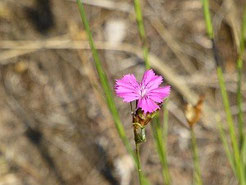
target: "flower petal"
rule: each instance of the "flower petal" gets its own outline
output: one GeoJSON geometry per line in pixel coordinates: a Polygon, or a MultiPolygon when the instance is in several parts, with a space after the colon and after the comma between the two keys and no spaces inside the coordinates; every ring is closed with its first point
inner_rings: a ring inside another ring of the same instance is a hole
{"type": "Polygon", "coordinates": [[[157,88],[161,84],[163,80],[162,76],[155,75],[154,71],[151,69],[152,70],[147,70],[144,74],[142,79],[141,84],[145,88],[149,90],[157,88]]]}
{"type": "Polygon", "coordinates": [[[155,111],[160,108],[154,101],[146,97],[145,98],[141,98],[138,102],[138,108],[140,108],[144,111],[145,115],[147,112],[151,113],[155,111]]]}
{"type": "Polygon", "coordinates": [[[141,84],[144,85],[148,84],[151,79],[155,76],[155,74],[152,69],[146,71],[145,72],[142,79],[141,84]]]}
{"type": "Polygon", "coordinates": [[[158,103],[164,102],[163,101],[164,99],[169,96],[170,92],[170,86],[164,86],[166,87],[161,87],[154,89],[150,90],[147,95],[150,99],[158,103]]]}
{"type": "Polygon", "coordinates": [[[139,89],[139,85],[134,75],[130,74],[126,75],[121,79],[117,80],[116,79],[115,91],[117,95],[118,96],[124,99],[122,101],[129,102],[139,99],[140,96],[137,91],[139,89]]]}
{"type": "Polygon", "coordinates": [[[122,98],[123,98],[123,101],[126,102],[131,102],[135,100],[139,99],[139,95],[135,93],[118,93],[117,95],[122,98]]]}

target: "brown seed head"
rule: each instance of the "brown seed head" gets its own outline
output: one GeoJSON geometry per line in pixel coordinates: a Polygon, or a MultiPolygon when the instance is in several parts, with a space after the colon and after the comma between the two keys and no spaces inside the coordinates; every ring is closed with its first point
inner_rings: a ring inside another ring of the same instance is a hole
{"type": "Polygon", "coordinates": [[[185,116],[188,123],[191,128],[200,120],[202,109],[202,107],[205,97],[203,94],[199,99],[196,105],[194,106],[190,104],[187,104],[185,108],[185,116]]]}

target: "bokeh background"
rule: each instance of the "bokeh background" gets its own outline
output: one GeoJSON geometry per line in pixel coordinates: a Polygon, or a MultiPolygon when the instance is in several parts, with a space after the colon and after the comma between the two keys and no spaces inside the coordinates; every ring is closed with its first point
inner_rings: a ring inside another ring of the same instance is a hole
{"type": "MultiPolygon", "coordinates": [[[[123,185],[138,184],[137,174],[134,168],[134,164],[120,140],[105,102],[86,37],[75,0],[0,0],[0,185],[123,185]]],[[[173,184],[191,185],[192,181],[192,156],[190,146],[190,135],[184,115],[184,107],[186,103],[196,103],[195,99],[201,95],[206,95],[201,121],[195,128],[199,150],[203,182],[207,185],[230,185],[237,184],[230,167],[220,140],[216,125],[216,115],[224,115],[212,51],[212,45],[206,34],[201,1],[197,0],[141,0],[144,22],[149,44],[151,63],[157,73],[164,76],[165,82],[173,87],[168,105],[169,115],[168,146],[168,162],[173,184]]],[[[140,79],[144,71],[144,64],[141,52],[141,44],[136,25],[132,0],[83,0],[96,44],[108,76],[113,88],[115,79],[132,72],[140,79]]],[[[218,51],[222,60],[233,113],[237,115],[236,102],[236,50],[245,0],[212,0],[210,3],[218,51]]],[[[154,185],[162,184],[161,168],[154,144],[150,126],[147,126],[147,142],[141,145],[141,158],[146,175],[154,185]]],[[[123,123],[134,148],[130,111],[130,106],[115,98],[123,123]]],[[[246,91],[245,76],[243,76],[243,94],[245,102],[246,91]]],[[[244,102],[244,112],[246,107],[244,102]]]]}

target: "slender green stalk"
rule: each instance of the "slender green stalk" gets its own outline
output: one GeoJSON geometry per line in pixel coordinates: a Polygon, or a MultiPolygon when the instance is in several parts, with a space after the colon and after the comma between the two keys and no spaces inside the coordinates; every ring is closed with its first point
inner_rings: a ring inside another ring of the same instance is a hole
{"type": "MultiPolygon", "coordinates": [[[[246,137],[244,137],[244,140],[242,148],[242,156],[241,154],[242,158],[242,161],[244,165],[246,164],[246,137]]],[[[245,167],[246,169],[246,166],[243,167],[245,167]]]]}
{"type": "Polygon", "coordinates": [[[147,40],[144,27],[142,13],[141,9],[140,0],[134,0],[134,5],[136,17],[138,28],[139,33],[142,43],[143,52],[144,58],[146,69],[149,69],[150,67],[149,59],[148,54],[149,56],[149,51],[147,43],[147,40]]]}
{"type": "Polygon", "coordinates": [[[217,70],[217,74],[219,81],[220,88],[221,90],[222,98],[226,114],[227,122],[229,129],[230,136],[232,147],[235,163],[236,171],[237,177],[238,175],[239,182],[241,185],[245,185],[244,170],[243,164],[241,162],[240,153],[236,135],[234,123],[231,112],[230,107],[229,101],[226,89],[223,75],[222,71],[220,67],[218,67],[217,70]]]}
{"type": "Polygon", "coordinates": [[[239,143],[240,149],[241,149],[244,136],[243,125],[243,119],[242,102],[242,94],[241,90],[242,78],[242,71],[243,61],[241,57],[240,56],[237,60],[238,77],[237,86],[237,100],[238,112],[239,110],[238,115],[238,127],[239,139],[239,143]]]}
{"type": "MultiPolygon", "coordinates": [[[[167,161],[166,150],[166,145],[163,140],[164,139],[164,135],[160,126],[160,119],[158,115],[154,118],[153,119],[153,124],[157,123],[156,124],[156,126],[151,125],[153,133],[155,137],[154,138],[159,156],[161,163],[162,167],[162,171],[163,179],[165,184],[168,185],[171,183],[171,179],[169,174],[167,161]]],[[[138,25],[138,29],[140,37],[141,38],[143,51],[145,64],[146,69],[149,69],[150,67],[149,56],[149,51],[147,43],[147,40],[144,27],[142,13],[141,9],[140,0],[134,0],[134,5],[137,23],[138,25]]],[[[166,124],[167,126],[167,121],[166,124]]]]}
{"type": "Polygon", "coordinates": [[[133,158],[135,162],[136,167],[138,165],[137,160],[135,155],[131,147],[128,139],[125,133],[125,131],[122,123],[119,117],[117,109],[115,104],[114,99],[110,85],[106,75],[103,69],[99,56],[94,44],[93,38],[91,33],[89,25],[85,12],[84,7],[81,0],[77,0],[77,2],[79,9],[82,21],[84,25],[89,41],[90,47],[92,52],[96,67],[100,80],[106,99],[107,104],[109,109],[111,113],[116,127],[119,135],[125,146],[133,158]]]}
{"type": "Polygon", "coordinates": [[[231,151],[230,146],[227,140],[224,128],[223,127],[222,123],[219,122],[217,123],[221,139],[224,146],[225,151],[230,164],[232,168],[235,175],[237,176],[235,169],[235,162],[234,157],[231,151]]]}
{"type": "Polygon", "coordinates": [[[166,141],[166,136],[164,136],[163,129],[161,126],[160,121],[160,120],[159,116],[157,116],[153,119],[152,124],[152,131],[154,136],[156,147],[161,163],[162,167],[162,171],[163,179],[165,185],[169,185],[171,184],[171,180],[168,168],[167,158],[166,141]]]}
{"type": "Polygon", "coordinates": [[[242,81],[242,77],[243,59],[243,55],[245,47],[245,45],[244,43],[246,39],[245,37],[246,31],[246,6],[245,8],[243,18],[242,27],[241,32],[240,45],[238,53],[237,66],[238,73],[237,90],[237,103],[239,112],[238,115],[238,125],[239,141],[240,150],[241,148],[242,147],[244,139],[243,122],[242,102],[242,94],[241,89],[242,81]]]}
{"type": "Polygon", "coordinates": [[[164,104],[163,109],[163,129],[160,128],[162,132],[162,140],[160,137],[160,141],[164,143],[160,145],[164,146],[163,147],[163,155],[164,163],[162,165],[163,173],[164,183],[166,183],[166,185],[170,185],[171,183],[171,179],[168,167],[167,156],[167,144],[168,128],[168,108],[167,110],[168,99],[167,99],[164,104]]]}
{"type": "Polygon", "coordinates": [[[142,185],[144,184],[144,180],[141,166],[140,155],[140,150],[139,149],[140,143],[139,143],[135,141],[136,151],[137,165],[138,174],[139,180],[139,184],[142,185]]]}
{"type": "Polygon", "coordinates": [[[240,46],[240,54],[242,55],[244,51],[245,47],[246,33],[246,6],[245,6],[243,14],[243,18],[241,30],[240,46]]]}
{"type": "Polygon", "coordinates": [[[192,126],[190,129],[191,134],[192,148],[193,161],[194,165],[194,174],[193,176],[195,185],[201,185],[203,184],[202,181],[200,168],[199,159],[198,150],[197,148],[196,137],[192,126]]]}
{"type": "MultiPolygon", "coordinates": [[[[152,124],[152,130],[154,134],[155,137],[154,137],[157,148],[157,149],[162,166],[162,173],[165,184],[169,185],[170,183],[170,177],[168,169],[167,161],[166,156],[166,152],[165,145],[163,142],[163,135],[162,130],[160,126],[160,123],[159,116],[155,116],[157,117],[153,118],[153,122],[158,122],[158,126],[155,128],[152,124]]],[[[149,51],[148,47],[147,40],[144,27],[142,13],[141,9],[140,0],[134,0],[134,5],[137,23],[138,25],[138,29],[139,33],[142,43],[143,52],[145,65],[146,69],[150,69],[149,55],[149,51]]]]}
{"type": "Polygon", "coordinates": [[[168,122],[169,116],[167,107],[168,103],[168,99],[167,99],[164,104],[163,109],[163,139],[165,143],[166,145],[167,143],[168,128],[168,122]]]}
{"type": "MultiPolygon", "coordinates": [[[[213,51],[215,60],[217,64],[217,75],[219,82],[220,87],[224,106],[226,114],[227,122],[229,129],[230,137],[232,148],[232,153],[235,164],[235,171],[240,184],[241,185],[245,185],[245,176],[244,172],[245,170],[242,163],[240,154],[240,150],[239,147],[235,130],[235,127],[230,108],[229,100],[228,97],[225,84],[220,61],[217,50],[214,40],[214,36],[212,23],[209,8],[209,4],[208,0],[202,0],[203,5],[203,9],[206,25],[207,33],[213,44],[213,51]]],[[[240,94],[241,92],[241,75],[239,71],[239,82],[238,93],[240,89],[240,94]]],[[[224,144],[228,155],[232,154],[227,151],[229,151],[229,147],[224,144]]],[[[238,98],[239,106],[240,107],[241,106],[240,101],[241,103],[241,93],[238,98]]],[[[238,63],[238,67],[241,68],[242,67],[241,62],[239,59],[238,63]]],[[[241,116],[241,113],[238,114],[241,116]]],[[[225,143],[223,140],[225,139],[221,140],[225,143]]]]}
{"type": "Polygon", "coordinates": [[[213,28],[210,14],[209,7],[209,1],[207,0],[202,0],[203,8],[203,12],[205,20],[206,25],[207,33],[210,39],[213,39],[214,37],[213,28]]]}

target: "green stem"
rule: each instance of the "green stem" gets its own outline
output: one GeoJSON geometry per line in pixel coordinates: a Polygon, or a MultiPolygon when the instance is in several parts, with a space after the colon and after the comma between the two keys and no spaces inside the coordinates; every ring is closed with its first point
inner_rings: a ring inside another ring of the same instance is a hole
{"type": "Polygon", "coordinates": [[[241,90],[242,78],[242,71],[243,61],[241,57],[239,57],[237,61],[238,74],[237,89],[237,98],[238,112],[239,110],[238,115],[238,125],[239,141],[239,146],[241,152],[241,148],[243,143],[244,138],[243,123],[243,119],[242,102],[242,94],[241,90]]]}
{"type": "Polygon", "coordinates": [[[164,113],[163,124],[162,135],[164,136],[161,136],[163,141],[163,148],[164,148],[163,150],[164,154],[163,156],[164,160],[164,164],[162,165],[163,167],[163,178],[167,179],[166,180],[166,185],[170,185],[171,183],[171,179],[168,167],[167,156],[167,144],[168,128],[168,110],[167,108],[168,98],[165,102],[164,107],[163,105],[164,113]]]}
{"type": "Polygon", "coordinates": [[[164,116],[163,121],[163,138],[165,142],[166,140],[165,144],[167,144],[168,127],[168,123],[169,115],[167,107],[168,101],[168,99],[166,99],[166,100],[163,107],[164,110],[162,111],[164,112],[163,115],[164,116]]]}
{"type": "Polygon", "coordinates": [[[141,9],[140,0],[134,0],[134,5],[136,17],[138,28],[139,33],[142,43],[143,46],[142,46],[144,58],[145,64],[146,69],[150,69],[150,64],[148,54],[149,56],[149,51],[147,43],[147,40],[144,27],[142,13],[141,9]]]}
{"type": "MultiPolygon", "coordinates": [[[[237,140],[233,118],[231,113],[229,101],[227,93],[223,75],[221,67],[221,62],[218,56],[218,52],[216,47],[215,45],[213,29],[210,13],[209,8],[209,1],[207,0],[202,0],[203,5],[203,9],[206,25],[207,33],[213,44],[213,51],[215,60],[217,64],[217,74],[218,78],[224,106],[226,114],[227,122],[229,129],[231,143],[233,152],[232,151],[233,157],[233,159],[235,163],[231,163],[236,165],[234,170],[237,175],[240,185],[245,185],[245,176],[244,172],[245,170],[243,165],[242,162],[240,154],[240,149],[237,140]]],[[[241,90],[242,66],[242,52],[244,49],[245,29],[246,31],[246,11],[244,14],[244,18],[242,30],[242,36],[240,42],[239,53],[238,68],[238,80],[237,99],[239,111],[238,117],[239,119],[239,135],[240,143],[241,145],[243,135],[242,130],[243,125],[242,124],[242,108],[241,110],[242,104],[241,90]]],[[[227,147],[226,150],[228,150],[227,147]]]]}
{"type": "Polygon", "coordinates": [[[141,167],[140,152],[139,148],[140,150],[140,143],[138,143],[135,139],[136,152],[137,166],[139,180],[139,184],[142,185],[144,184],[143,177],[143,175],[141,167]]]}
{"type": "Polygon", "coordinates": [[[244,139],[243,123],[243,119],[242,102],[242,94],[241,89],[242,81],[242,77],[243,59],[243,55],[245,47],[245,45],[244,43],[246,39],[245,40],[246,28],[246,6],[245,8],[243,18],[241,33],[240,44],[240,46],[238,50],[238,54],[237,67],[238,73],[237,90],[237,103],[239,112],[238,115],[238,128],[239,138],[239,142],[240,152],[242,147],[244,139]]]}
{"type": "MultiPolygon", "coordinates": [[[[163,180],[165,185],[169,185],[171,184],[171,180],[168,168],[167,155],[166,144],[166,140],[167,138],[165,134],[164,134],[162,129],[160,123],[160,119],[158,115],[157,116],[153,118],[152,125],[152,129],[156,146],[157,151],[159,156],[162,168],[162,172],[163,180]]],[[[167,132],[166,129],[164,132],[167,132]]],[[[164,127],[166,127],[165,125],[164,127]]]]}
{"type": "Polygon", "coordinates": [[[190,131],[191,131],[192,148],[193,159],[194,167],[194,176],[193,174],[194,181],[196,185],[202,185],[203,183],[202,184],[201,174],[199,161],[199,157],[197,147],[196,139],[194,131],[192,127],[191,127],[190,131]]]}
{"type": "Polygon", "coordinates": [[[119,135],[129,153],[133,157],[136,167],[137,165],[137,160],[135,155],[131,147],[128,139],[125,133],[125,131],[122,123],[119,117],[117,109],[114,100],[113,94],[107,77],[102,66],[97,50],[96,50],[89,24],[85,13],[84,7],[81,0],[77,0],[77,2],[79,9],[82,21],[86,31],[88,38],[90,46],[95,63],[97,72],[99,76],[100,80],[106,99],[107,104],[109,109],[111,113],[116,127],[119,135]]]}
{"type": "MultiPolygon", "coordinates": [[[[140,38],[142,42],[143,55],[144,57],[145,67],[146,69],[150,69],[149,56],[148,58],[149,53],[148,48],[147,41],[146,37],[145,32],[143,21],[141,8],[139,0],[134,0],[134,5],[136,17],[140,38]]],[[[138,170],[138,173],[140,185],[145,184],[142,171],[141,166],[140,156],[139,149],[139,144],[135,139],[136,147],[136,154],[138,170]]],[[[136,134],[134,130],[135,137],[136,139],[136,134]]]]}
{"type": "MultiPolygon", "coordinates": [[[[224,146],[225,151],[230,164],[235,175],[237,176],[235,169],[235,163],[232,152],[231,152],[229,143],[228,143],[224,128],[223,127],[222,123],[219,121],[217,121],[217,124],[219,131],[222,142],[224,146]]],[[[219,119],[220,121],[220,118],[219,119]]]]}
{"type": "Polygon", "coordinates": [[[228,97],[225,84],[223,75],[222,71],[220,67],[218,67],[217,70],[217,74],[221,91],[222,97],[223,102],[226,114],[227,121],[228,127],[229,125],[229,130],[232,146],[234,156],[236,171],[239,181],[239,182],[241,185],[245,185],[244,172],[243,164],[241,164],[241,160],[240,155],[239,148],[237,140],[237,138],[235,130],[234,122],[233,120],[228,97]]]}
{"type": "Polygon", "coordinates": [[[206,25],[207,33],[210,39],[213,39],[214,37],[213,28],[212,24],[211,17],[209,9],[209,1],[207,0],[202,0],[203,8],[203,12],[205,20],[206,25]]]}
{"type": "MultiPolygon", "coordinates": [[[[167,162],[166,151],[165,143],[163,141],[164,138],[163,137],[162,129],[160,127],[160,123],[159,123],[159,127],[154,127],[152,124],[152,130],[154,134],[155,137],[154,138],[159,156],[162,166],[162,170],[163,180],[165,184],[169,185],[171,180],[170,179],[167,162]]],[[[134,0],[134,5],[135,11],[139,34],[142,42],[142,46],[144,58],[145,65],[146,69],[150,69],[149,55],[149,51],[147,43],[147,40],[145,32],[142,14],[140,2],[140,0],[134,0]]],[[[153,119],[153,122],[159,122],[159,118],[160,119],[158,115],[153,119]]]]}

